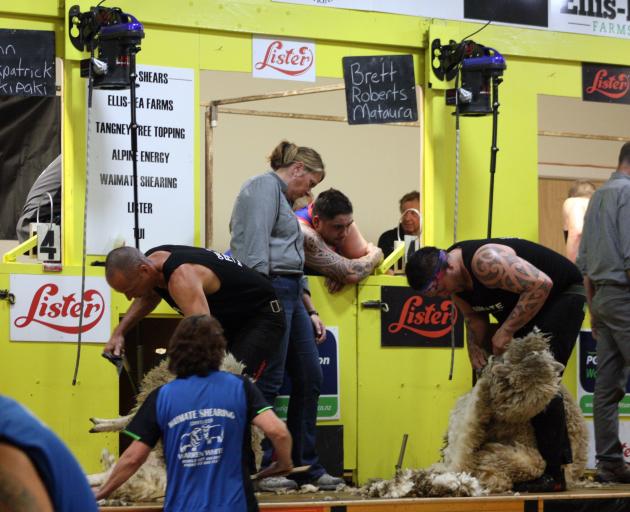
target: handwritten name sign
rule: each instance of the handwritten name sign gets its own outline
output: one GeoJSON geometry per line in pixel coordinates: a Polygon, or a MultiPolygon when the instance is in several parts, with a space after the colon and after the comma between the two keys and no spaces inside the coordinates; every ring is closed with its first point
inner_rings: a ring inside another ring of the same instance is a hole
{"type": "Polygon", "coordinates": [[[342,58],[344,75],[348,124],[377,124],[397,122],[414,122],[418,120],[413,60],[411,55],[388,55],[368,57],[346,57],[342,58]]]}
{"type": "Polygon", "coordinates": [[[0,29],[0,95],[23,96],[55,96],[55,43],[54,32],[47,31],[0,29]]]}

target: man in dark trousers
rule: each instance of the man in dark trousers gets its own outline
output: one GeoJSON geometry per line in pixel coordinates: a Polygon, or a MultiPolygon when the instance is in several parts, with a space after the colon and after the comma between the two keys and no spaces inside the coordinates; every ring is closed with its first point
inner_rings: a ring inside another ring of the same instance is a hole
{"type": "Polygon", "coordinates": [[[624,397],[630,363],[630,143],[625,143],[620,151],[617,169],[606,183],[593,194],[584,219],[584,229],[576,263],[584,275],[591,318],[592,333],[597,342],[597,374],[594,393],[594,424],[597,465],[596,479],[603,482],[630,483],[630,469],[624,461],[623,450],[619,437],[619,403],[624,397]]]}
{"type": "MultiPolygon", "coordinates": [[[[406,273],[411,287],[428,296],[450,296],[464,315],[467,327],[469,357],[474,368],[479,369],[486,365],[488,350],[498,355],[504,352],[512,338],[524,336],[536,327],[550,336],[550,348],[556,360],[566,366],[579,332],[584,316],[585,298],[581,275],[577,267],[565,257],[547,248],[529,241],[514,238],[460,241],[447,250],[430,247],[422,248],[411,257],[406,267],[406,273]],[[490,324],[490,314],[496,318],[498,325],[490,324]]],[[[564,491],[566,487],[562,465],[573,462],[562,397],[558,395],[548,405],[544,411],[532,419],[539,451],[546,462],[545,472],[540,478],[515,485],[515,491],[536,492],[564,491]]]]}
{"type": "Polygon", "coordinates": [[[223,327],[228,344],[227,349],[238,360],[245,364],[245,373],[257,379],[257,385],[265,397],[272,403],[278,391],[273,384],[267,382],[265,371],[269,357],[279,349],[285,326],[284,314],[269,280],[232,257],[207,249],[187,246],[163,245],[149,250],[144,254],[133,247],[121,247],[110,252],[105,260],[106,279],[111,287],[133,301],[127,312],[113,332],[103,352],[118,356],[124,348],[124,336],[126,332],[155,308],[162,299],[186,317],[199,314],[208,314],[218,319],[223,327]]]}

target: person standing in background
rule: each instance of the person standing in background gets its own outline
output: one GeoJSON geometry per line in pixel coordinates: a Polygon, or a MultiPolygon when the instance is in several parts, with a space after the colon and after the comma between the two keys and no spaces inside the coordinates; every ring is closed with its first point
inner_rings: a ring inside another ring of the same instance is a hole
{"type": "Polygon", "coordinates": [[[250,178],[242,187],[235,201],[230,222],[232,254],[248,266],[270,277],[285,315],[287,325],[281,348],[269,362],[268,377],[273,379],[279,390],[283,380],[285,366],[291,380],[292,389],[287,414],[287,425],[293,437],[292,459],[296,466],[310,465],[309,471],[294,476],[295,480],[279,477],[263,479],[259,482],[259,489],[269,491],[296,488],[298,484],[309,483],[330,491],[344,480],[329,475],[320,463],[316,448],[316,427],[318,400],[322,381],[322,375],[314,332],[318,325],[318,316],[315,310],[307,311],[303,301],[304,238],[292,206],[297,199],[306,195],[325,178],[324,164],[319,154],[311,148],[298,146],[283,140],[273,151],[269,158],[272,171],[250,178]]]}
{"type": "Polygon", "coordinates": [[[584,180],[576,180],[569,190],[567,199],[564,201],[562,209],[563,221],[563,230],[566,246],[566,250],[565,254],[568,259],[575,263],[582,234],[584,219],[585,214],[591,197],[595,191],[595,187],[591,182],[584,180]]]}
{"type": "Polygon", "coordinates": [[[399,202],[399,209],[401,214],[399,224],[396,228],[391,229],[381,234],[378,241],[378,246],[383,252],[385,258],[394,251],[394,241],[404,241],[405,235],[420,236],[421,232],[420,195],[418,191],[412,191],[402,196],[399,202]]]}
{"type": "Polygon", "coordinates": [[[584,219],[584,229],[576,263],[583,275],[591,319],[592,334],[596,341],[597,371],[593,400],[594,431],[597,466],[596,480],[603,482],[630,483],[630,469],[624,460],[623,449],[619,437],[619,403],[624,397],[630,363],[630,142],[622,146],[619,156],[617,170],[613,172],[608,181],[593,194],[584,219]]]}

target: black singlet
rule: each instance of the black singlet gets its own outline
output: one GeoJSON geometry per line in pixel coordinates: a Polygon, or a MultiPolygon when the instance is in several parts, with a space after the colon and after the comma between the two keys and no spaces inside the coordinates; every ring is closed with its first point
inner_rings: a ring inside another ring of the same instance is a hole
{"type": "MultiPolygon", "coordinates": [[[[170,245],[163,245],[151,249],[146,252],[146,256],[159,251],[165,251],[171,253],[163,265],[162,271],[167,284],[173,272],[182,264],[197,264],[205,266],[216,274],[221,283],[220,289],[215,293],[206,296],[211,314],[219,320],[225,330],[236,329],[243,325],[248,318],[262,311],[269,311],[269,304],[277,298],[270,280],[261,274],[251,269],[236,259],[213,250],[209,249],[186,246],[170,245]]],[[[155,290],[170,306],[179,311],[179,307],[169,293],[168,289],[156,287],[155,290]]]]}
{"type": "Polygon", "coordinates": [[[462,250],[463,264],[470,274],[473,282],[473,290],[456,294],[469,304],[475,312],[481,312],[490,313],[501,323],[505,320],[515,306],[519,298],[519,294],[500,289],[486,287],[477,279],[472,271],[472,258],[479,248],[487,244],[499,244],[513,248],[518,256],[529,262],[551,278],[553,286],[547,300],[563,292],[573,285],[582,285],[583,279],[581,273],[575,265],[565,257],[545,247],[530,241],[516,238],[496,238],[488,239],[464,241],[457,243],[450,247],[448,251],[458,248],[462,250]]]}

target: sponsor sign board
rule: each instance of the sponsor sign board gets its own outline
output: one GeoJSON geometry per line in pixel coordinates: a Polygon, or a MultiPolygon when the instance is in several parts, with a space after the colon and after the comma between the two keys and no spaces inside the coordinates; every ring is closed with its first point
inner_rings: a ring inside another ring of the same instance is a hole
{"type": "Polygon", "coordinates": [[[255,36],[253,40],[252,62],[253,76],[257,78],[265,78],[300,81],[308,81],[312,82],[316,81],[315,64],[315,44],[311,41],[284,39],[255,36]]]}
{"type": "Polygon", "coordinates": [[[140,65],[138,69],[136,99],[138,134],[137,168],[138,172],[138,204],[134,206],[132,160],[130,125],[130,96],[128,90],[93,90],[92,111],[89,115],[88,154],[87,254],[104,255],[123,242],[128,246],[134,246],[134,210],[138,208],[140,249],[145,250],[164,243],[190,245],[194,242],[194,117],[196,112],[194,102],[194,73],[192,69],[140,65]]]}
{"type": "Polygon", "coordinates": [[[630,89],[630,67],[625,67],[600,64],[586,63],[582,63],[582,96],[584,101],[630,104],[630,96],[628,93],[630,89]]]}
{"type": "MultiPolygon", "coordinates": [[[[338,353],[339,341],[338,328],[335,326],[327,326],[326,331],[327,335],[325,341],[317,345],[320,365],[322,370],[323,378],[318,404],[317,420],[338,420],[340,417],[340,396],[339,391],[340,387],[339,376],[339,358],[338,353]]],[[[280,418],[286,419],[291,391],[291,385],[289,376],[285,373],[285,379],[275,403],[275,408],[276,412],[280,418]]]]}
{"type": "Polygon", "coordinates": [[[381,309],[381,346],[386,347],[451,347],[451,331],[455,328],[455,347],[463,348],[463,317],[457,308],[452,308],[452,300],[438,297],[432,298],[420,295],[411,288],[396,286],[381,286],[381,303],[387,304],[387,311],[381,309]]]}
{"type": "MultiPolygon", "coordinates": [[[[581,330],[578,341],[578,403],[582,412],[586,416],[591,416],[593,413],[593,396],[597,371],[596,341],[593,338],[590,330],[581,330]]],[[[630,378],[626,383],[626,394],[619,404],[619,414],[622,416],[630,416],[630,378]]]]}
{"type": "Polygon", "coordinates": [[[507,24],[552,31],[593,35],[626,39],[630,37],[630,0],[511,0],[507,2],[503,0],[444,0],[439,2],[432,0],[273,0],[271,1],[334,8],[338,8],[391,13],[430,18],[437,18],[460,21],[491,21],[497,24],[507,24]]]}
{"type": "MultiPolygon", "coordinates": [[[[11,274],[10,279],[10,288],[15,297],[15,304],[10,307],[10,340],[15,341],[35,341],[76,342],[79,331],[79,319],[81,315],[81,276],[60,276],[11,274]]],[[[111,309],[111,291],[103,277],[86,277],[84,296],[83,317],[81,329],[83,342],[105,342],[109,339],[111,331],[110,313],[111,309]]]]}

